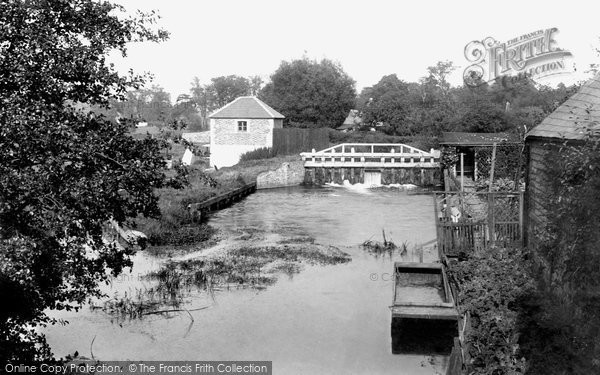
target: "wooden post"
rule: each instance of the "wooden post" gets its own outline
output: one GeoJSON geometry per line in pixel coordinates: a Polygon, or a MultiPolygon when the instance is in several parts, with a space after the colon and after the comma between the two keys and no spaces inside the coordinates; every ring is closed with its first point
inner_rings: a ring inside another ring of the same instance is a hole
{"type": "Polygon", "coordinates": [[[491,166],[490,175],[489,188],[489,192],[492,192],[492,189],[494,177],[494,173],[496,157],[496,149],[497,145],[494,141],[493,146],[492,155],[491,166]]]}
{"type": "Polygon", "coordinates": [[[464,153],[461,153],[460,156],[461,175],[461,192],[464,192],[464,153]]]}
{"type": "Polygon", "coordinates": [[[519,194],[519,220],[520,240],[520,245],[524,247],[524,192],[520,191],[519,194]]]}
{"type": "Polygon", "coordinates": [[[489,192],[491,193],[488,193],[488,230],[490,238],[490,245],[494,247],[495,241],[495,228],[494,213],[495,207],[494,193],[489,192]]]}
{"type": "Polygon", "coordinates": [[[434,191],[433,195],[434,217],[436,228],[436,237],[437,241],[438,253],[440,261],[442,260],[442,252],[440,228],[440,220],[438,212],[438,204],[437,195],[434,191]]]}

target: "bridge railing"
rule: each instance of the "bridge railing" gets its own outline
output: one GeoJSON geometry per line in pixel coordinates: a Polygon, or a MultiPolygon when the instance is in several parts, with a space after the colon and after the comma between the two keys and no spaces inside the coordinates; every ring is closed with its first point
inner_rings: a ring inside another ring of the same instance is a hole
{"type": "Polygon", "coordinates": [[[428,168],[439,167],[440,151],[432,149],[428,152],[403,144],[382,144],[344,143],[319,151],[305,152],[301,154],[305,167],[400,167],[408,168],[409,167],[421,167],[428,168]]]}

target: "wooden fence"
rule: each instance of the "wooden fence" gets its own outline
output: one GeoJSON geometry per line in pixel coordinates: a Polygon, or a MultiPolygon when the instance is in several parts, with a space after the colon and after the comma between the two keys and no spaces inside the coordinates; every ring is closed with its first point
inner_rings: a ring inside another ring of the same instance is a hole
{"type": "Polygon", "coordinates": [[[279,128],[273,130],[273,150],[276,155],[284,155],[310,151],[313,149],[323,149],[329,147],[329,130],[326,128],[279,128]]]}
{"type": "Polygon", "coordinates": [[[506,247],[519,246],[523,245],[523,192],[447,192],[442,194],[434,194],[434,200],[438,246],[440,253],[449,256],[454,257],[495,246],[502,246],[506,247]]]}

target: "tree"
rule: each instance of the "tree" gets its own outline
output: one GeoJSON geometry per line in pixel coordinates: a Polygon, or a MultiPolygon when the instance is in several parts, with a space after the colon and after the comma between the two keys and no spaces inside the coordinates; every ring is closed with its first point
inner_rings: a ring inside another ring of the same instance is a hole
{"type": "Polygon", "coordinates": [[[192,96],[188,94],[182,94],[178,96],[175,104],[172,109],[172,113],[171,114],[174,120],[182,121],[187,125],[187,129],[194,131],[202,130],[202,121],[195,102],[192,96]]]}
{"type": "Polygon", "coordinates": [[[286,123],[312,124],[317,126],[334,127],[340,126],[354,105],[356,97],[355,82],[348,74],[344,72],[340,64],[324,58],[319,62],[304,58],[290,62],[283,61],[271,77],[271,81],[261,90],[259,97],[286,116],[286,123]]]}
{"type": "Polygon", "coordinates": [[[440,92],[442,97],[447,98],[449,92],[451,87],[449,83],[445,78],[453,71],[457,69],[452,62],[448,61],[440,61],[434,66],[427,67],[428,75],[421,80],[427,88],[427,86],[436,89],[440,92]]]}
{"type": "Polygon", "coordinates": [[[254,96],[257,96],[262,88],[264,83],[263,79],[260,76],[256,75],[257,76],[253,76],[249,77],[250,90],[250,94],[254,96]]]}
{"type": "Polygon", "coordinates": [[[190,92],[192,95],[192,99],[196,107],[200,111],[200,115],[204,127],[208,124],[208,115],[212,112],[218,109],[239,97],[253,94],[262,84],[262,80],[258,76],[247,78],[235,75],[229,76],[222,76],[211,79],[211,83],[207,85],[202,85],[198,77],[194,78],[190,92]]]}
{"type": "Polygon", "coordinates": [[[163,88],[157,85],[152,85],[151,87],[128,91],[123,98],[113,98],[110,102],[110,108],[108,112],[102,111],[101,107],[99,112],[106,114],[112,118],[121,118],[130,119],[140,122],[147,122],[152,125],[162,127],[168,124],[172,119],[172,109],[170,94],[166,92],[163,88]]]}
{"type": "Polygon", "coordinates": [[[208,105],[209,110],[212,111],[224,106],[238,97],[243,96],[250,95],[250,83],[248,79],[244,77],[233,75],[228,76],[222,76],[211,79],[211,84],[206,89],[208,105]]]}
{"type": "Polygon", "coordinates": [[[408,84],[398,79],[395,73],[383,77],[377,84],[372,87],[363,89],[359,98],[359,102],[363,103],[360,109],[363,115],[363,121],[368,124],[382,123],[390,128],[392,133],[398,135],[407,135],[409,131],[406,121],[410,106],[410,100],[408,84]]]}
{"type": "Polygon", "coordinates": [[[140,88],[147,77],[136,75],[120,76],[106,60],[106,55],[113,50],[125,55],[127,42],[148,40],[157,42],[168,38],[166,32],[149,28],[158,18],[155,13],[126,16],[123,7],[106,2],[87,0],[65,0],[57,1],[0,1],[0,165],[0,297],[3,301],[0,311],[0,360],[41,360],[52,356],[43,336],[34,330],[34,326],[54,323],[43,311],[47,309],[75,309],[90,296],[100,296],[99,283],[130,265],[131,249],[105,244],[102,239],[104,224],[111,218],[121,224],[138,215],[157,216],[159,212],[153,189],[176,183],[166,180],[162,170],[165,164],[159,152],[164,144],[154,139],[136,140],[129,135],[129,126],[124,122],[116,122],[90,110],[93,106],[107,107],[113,98],[123,99],[127,90],[140,88]]]}

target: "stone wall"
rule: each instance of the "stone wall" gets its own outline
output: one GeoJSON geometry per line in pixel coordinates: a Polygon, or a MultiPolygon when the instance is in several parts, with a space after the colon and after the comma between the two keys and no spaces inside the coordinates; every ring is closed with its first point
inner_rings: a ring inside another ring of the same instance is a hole
{"type": "Polygon", "coordinates": [[[231,119],[212,119],[211,124],[213,132],[214,141],[211,139],[215,145],[252,145],[258,147],[272,147],[272,120],[266,119],[239,119],[247,122],[247,131],[238,131],[237,120],[231,119]]]}
{"type": "Polygon", "coordinates": [[[258,175],[257,180],[257,189],[263,189],[299,185],[303,183],[304,179],[304,167],[302,161],[296,161],[283,163],[277,170],[265,172],[258,175]]]}

